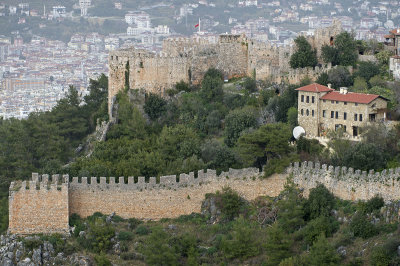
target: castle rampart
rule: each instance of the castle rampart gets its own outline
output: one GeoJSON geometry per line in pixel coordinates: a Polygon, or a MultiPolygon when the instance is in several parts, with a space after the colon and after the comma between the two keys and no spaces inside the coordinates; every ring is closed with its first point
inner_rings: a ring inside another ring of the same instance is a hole
{"type": "MultiPolygon", "coordinates": [[[[222,71],[225,77],[231,78],[256,75],[256,79],[268,79],[274,82],[282,82],[297,83],[306,76],[313,79],[321,72],[312,70],[301,71],[299,72],[289,68],[289,60],[294,51],[294,45],[279,46],[258,42],[243,35],[221,34],[216,43],[212,43],[207,40],[199,38],[184,38],[166,39],[163,43],[163,49],[159,56],[147,51],[133,48],[119,50],[111,52],[109,56],[109,112],[111,116],[111,106],[113,97],[125,87],[126,74],[129,78],[129,89],[139,89],[165,96],[165,90],[169,89],[182,80],[188,83],[200,84],[205,72],[212,67],[222,71]],[[129,61],[129,69],[126,68],[129,61]]],[[[330,27],[316,30],[314,36],[307,38],[320,57],[321,47],[326,44],[332,44],[336,35],[341,32],[341,23],[336,23],[330,27]]]]}
{"type": "Polygon", "coordinates": [[[98,212],[109,214],[114,212],[124,218],[152,219],[173,218],[201,211],[201,203],[207,193],[213,193],[228,186],[235,190],[245,199],[252,200],[260,196],[277,196],[283,189],[288,175],[292,173],[294,183],[304,190],[305,196],[320,183],[325,185],[331,192],[341,199],[350,200],[367,200],[376,195],[380,195],[387,201],[400,199],[400,168],[385,170],[379,173],[362,171],[344,167],[334,167],[311,162],[295,163],[287,169],[287,173],[263,179],[258,177],[264,175],[255,168],[232,169],[217,175],[215,170],[200,171],[187,174],[161,176],[158,183],[156,177],[151,177],[147,180],[143,177],[133,178],[116,177],[83,178],[63,176],[61,181],[59,175],[53,175],[51,179],[46,175],[33,174],[32,181],[14,182],[10,185],[9,207],[10,233],[24,234],[43,233],[68,233],[68,217],[75,212],[82,217],[86,217],[98,212]]]}
{"type": "Polygon", "coordinates": [[[69,232],[69,226],[68,222],[69,214],[69,203],[68,205],[69,194],[68,183],[56,180],[57,176],[53,176],[54,181],[50,182],[47,175],[44,175],[43,180],[39,181],[34,174],[32,181],[14,182],[11,183],[9,195],[9,228],[10,232],[18,234],[34,234],[46,232],[47,233],[60,233],[65,234],[69,232]]]}
{"type": "Polygon", "coordinates": [[[324,184],[335,196],[345,200],[367,200],[378,194],[387,201],[398,199],[400,199],[400,168],[385,170],[375,173],[374,170],[366,171],[354,170],[353,168],[329,166],[311,162],[303,162],[302,164],[296,163],[287,171],[293,173],[294,181],[298,186],[305,189],[305,195],[308,195],[310,189],[314,188],[320,183],[324,184]]]}

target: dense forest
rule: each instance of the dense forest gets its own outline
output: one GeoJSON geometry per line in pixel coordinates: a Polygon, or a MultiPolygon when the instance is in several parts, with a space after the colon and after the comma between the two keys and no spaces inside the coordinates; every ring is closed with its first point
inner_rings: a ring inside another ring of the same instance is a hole
{"type": "MultiPolygon", "coordinates": [[[[342,131],[329,132],[330,140],[327,148],[315,140],[301,138],[297,141],[292,138],[292,130],[297,124],[297,88],[308,84],[312,81],[306,77],[299,85],[273,84],[267,80],[260,81],[252,77],[231,80],[225,84],[221,72],[211,68],[205,73],[202,83],[196,87],[179,81],[174,88],[167,91],[168,97],[163,98],[137,90],[124,89],[117,96],[115,110],[116,120],[109,128],[105,141],[92,143],[90,135],[102,121],[108,121],[107,106],[107,77],[103,75],[97,80],[91,80],[89,88],[90,94],[82,99],[72,86],[66,98],[60,100],[52,112],[32,113],[27,120],[0,119],[0,232],[7,230],[8,188],[11,180],[28,179],[32,172],[78,176],[156,176],[180,173],[209,168],[221,171],[229,168],[256,167],[264,170],[264,178],[283,171],[292,161],[309,160],[367,170],[400,166],[400,127],[380,124],[363,128],[364,139],[357,142],[348,139],[342,131]]],[[[210,213],[195,214],[172,220],[143,223],[134,219],[126,220],[116,217],[112,225],[106,223],[106,217],[98,213],[84,220],[75,216],[71,217],[71,225],[79,229],[74,237],[66,240],[59,236],[53,236],[52,241],[62,249],[71,252],[83,249],[96,256],[98,265],[108,265],[109,260],[143,261],[152,265],[160,265],[163,258],[164,265],[186,264],[191,265],[236,264],[240,263],[274,265],[311,265],[338,264],[361,265],[368,262],[372,265],[394,265],[398,263],[397,255],[398,237],[397,220],[386,219],[380,210],[383,205],[382,199],[375,198],[368,202],[353,203],[336,199],[323,187],[317,187],[306,200],[289,179],[288,187],[279,197],[272,199],[267,197],[251,202],[246,202],[228,188],[210,197],[215,197],[221,216],[210,222],[210,213]],[[117,237],[122,253],[117,257],[109,250],[117,237]],[[268,217],[259,222],[261,208],[268,217]],[[88,232],[86,237],[79,236],[79,230],[88,232]],[[165,228],[174,223],[179,230],[165,228]],[[348,250],[339,256],[337,250],[348,250]]],[[[323,60],[338,66],[317,78],[320,84],[330,83],[336,88],[347,86],[350,90],[380,94],[390,100],[389,115],[393,120],[399,117],[400,84],[392,80],[388,70],[389,53],[373,43],[357,42],[348,33],[342,33],[336,46],[323,48],[323,60]],[[375,54],[377,62],[357,62],[357,54],[361,51],[375,54]],[[352,48],[343,50],[340,45],[352,48]]],[[[296,40],[297,52],[291,59],[291,67],[315,66],[314,52],[301,37],[296,40]]]]}

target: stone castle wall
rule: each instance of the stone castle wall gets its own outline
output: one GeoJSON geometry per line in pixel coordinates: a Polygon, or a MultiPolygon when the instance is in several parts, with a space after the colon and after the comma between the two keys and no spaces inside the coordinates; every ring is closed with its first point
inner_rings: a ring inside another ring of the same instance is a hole
{"type": "Polygon", "coordinates": [[[90,185],[85,178],[80,183],[76,177],[70,184],[70,214],[76,213],[83,217],[91,216],[94,212],[100,212],[108,214],[114,212],[118,215],[125,218],[135,217],[141,219],[151,219],[172,218],[201,211],[201,203],[207,193],[214,193],[218,190],[222,190],[226,185],[237,191],[240,195],[248,200],[252,200],[259,196],[266,195],[276,196],[283,188],[285,181],[285,177],[281,176],[276,176],[270,179],[258,179],[259,174],[258,169],[252,169],[232,170],[217,176],[214,170],[208,170],[207,173],[199,172],[197,178],[194,178],[194,173],[179,175],[179,182],[176,181],[176,176],[166,176],[160,177],[160,183],[156,183],[156,178],[150,178],[149,183],[146,183],[143,177],[139,177],[137,183],[134,183],[133,177],[128,178],[128,183],[124,183],[124,179],[120,178],[119,183],[115,183],[114,178],[110,178],[110,182],[106,182],[106,177],[100,178],[99,184],[94,177],[90,185]]]}
{"type": "Polygon", "coordinates": [[[9,196],[9,231],[16,234],[36,234],[45,232],[48,233],[58,233],[65,234],[69,232],[69,203],[68,205],[69,195],[68,184],[64,182],[58,183],[58,176],[53,177],[54,182],[50,182],[46,174],[40,183],[34,174],[32,181],[26,181],[18,183],[12,182],[10,187],[9,196]]]}
{"type": "MultiPolygon", "coordinates": [[[[125,87],[125,81],[126,63],[129,62],[129,84],[131,89],[140,89],[159,94],[164,96],[166,90],[173,87],[178,82],[183,81],[194,84],[200,84],[205,72],[212,67],[221,71],[228,78],[236,77],[251,76],[256,73],[256,79],[266,79],[278,83],[282,82],[297,83],[307,76],[314,80],[323,71],[330,68],[320,67],[314,69],[310,68],[298,70],[290,69],[289,60],[294,51],[294,45],[280,47],[255,41],[247,38],[243,35],[236,35],[224,34],[219,36],[218,42],[214,43],[200,39],[182,38],[166,39],[163,43],[163,50],[159,55],[143,50],[137,50],[133,48],[114,51],[109,54],[109,111],[111,111],[111,106],[114,96],[125,87]]],[[[319,57],[321,53],[321,47],[326,44],[331,44],[334,38],[341,30],[341,23],[336,23],[330,27],[316,30],[315,35],[307,39],[317,51],[319,57]]]]}
{"type": "Polygon", "coordinates": [[[400,168],[385,170],[375,173],[374,170],[366,171],[354,170],[353,168],[328,166],[324,164],[322,167],[319,163],[307,162],[303,162],[302,164],[296,163],[287,170],[293,174],[294,182],[305,190],[305,195],[307,196],[310,190],[315,187],[320,183],[324,184],[335,196],[345,200],[367,200],[377,195],[379,195],[387,201],[396,200],[400,199],[400,168]]]}
{"type": "Polygon", "coordinates": [[[144,177],[138,177],[136,184],[133,177],[128,177],[126,184],[123,176],[119,178],[117,183],[114,177],[107,178],[103,177],[81,178],[73,177],[71,183],[69,176],[64,176],[61,183],[57,175],[53,176],[52,182],[48,182],[49,178],[46,174],[39,178],[38,174],[33,174],[33,181],[25,181],[17,185],[14,181],[10,187],[9,216],[10,220],[9,232],[19,234],[50,233],[69,233],[68,218],[71,214],[76,213],[82,217],[86,217],[98,212],[109,214],[114,212],[124,218],[154,219],[173,218],[201,211],[201,204],[207,193],[214,193],[228,186],[235,190],[245,199],[251,200],[263,195],[277,196],[283,188],[286,181],[285,175],[276,175],[267,179],[258,178],[261,174],[256,167],[237,170],[231,169],[227,172],[222,172],[218,177],[215,170],[200,171],[196,173],[182,174],[178,176],[161,176],[158,184],[153,176],[146,183],[144,177]],[[40,184],[40,189],[33,189],[36,184],[40,184]],[[29,184],[29,189],[23,188],[29,184]]]}
{"type": "Polygon", "coordinates": [[[90,178],[90,183],[87,177],[79,178],[75,177],[70,180],[68,176],[64,176],[60,182],[58,175],[53,175],[51,183],[47,175],[42,175],[41,180],[37,174],[33,174],[33,181],[27,182],[13,182],[10,187],[9,206],[9,232],[19,234],[48,233],[68,233],[68,216],[75,213],[82,217],[86,217],[98,212],[109,214],[114,212],[121,217],[128,218],[150,219],[173,218],[201,211],[201,203],[207,193],[214,193],[228,186],[238,192],[240,196],[250,201],[260,196],[276,196],[283,190],[286,179],[289,173],[293,174],[293,180],[299,187],[304,189],[304,193],[307,197],[310,190],[320,183],[324,184],[333,194],[342,199],[349,200],[367,200],[376,195],[380,195],[387,201],[400,199],[400,168],[387,170],[377,173],[372,170],[367,172],[344,167],[336,167],[305,162],[301,164],[296,163],[289,167],[286,174],[274,175],[266,179],[257,178],[262,175],[256,168],[250,168],[237,170],[231,169],[227,172],[223,172],[218,176],[214,170],[200,171],[197,174],[193,173],[160,177],[160,182],[156,183],[156,177],[151,177],[147,183],[144,177],[139,177],[136,183],[134,177],[128,177],[126,184],[123,177],[118,178],[118,183],[115,178],[95,177],[90,178]]]}

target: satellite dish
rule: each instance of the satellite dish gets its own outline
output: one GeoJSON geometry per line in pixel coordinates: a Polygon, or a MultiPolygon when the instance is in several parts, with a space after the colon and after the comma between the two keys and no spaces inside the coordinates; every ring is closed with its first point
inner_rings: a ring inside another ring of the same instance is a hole
{"type": "Polygon", "coordinates": [[[293,131],[293,135],[296,140],[297,140],[303,135],[305,135],[305,131],[303,127],[299,126],[298,126],[294,128],[293,131]]]}

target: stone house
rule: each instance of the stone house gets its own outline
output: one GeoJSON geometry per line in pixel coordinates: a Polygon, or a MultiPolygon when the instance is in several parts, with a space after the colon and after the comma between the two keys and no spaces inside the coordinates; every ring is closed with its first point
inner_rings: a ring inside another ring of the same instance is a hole
{"type": "Polygon", "coordinates": [[[392,51],[393,55],[390,59],[389,68],[391,72],[396,80],[400,80],[400,28],[393,30],[389,32],[389,34],[384,36],[385,38],[384,46],[386,50],[392,51]]]}
{"type": "Polygon", "coordinates": [[[297,89],[298,93],[298,119],[299,125],[305,128],[306,136],[313,137],[325,136],[329,130],[337,131],[341,127],[347,135],[355,137],[359,136],[361,128],[371,123],[386,120],[387,104],[388,100],[381,96],[373,94],[368,94],[349,92],[347,88],[340,88],[340,92],[328,87],[315,83],[310,85],[304,86],[297,89]]]}

